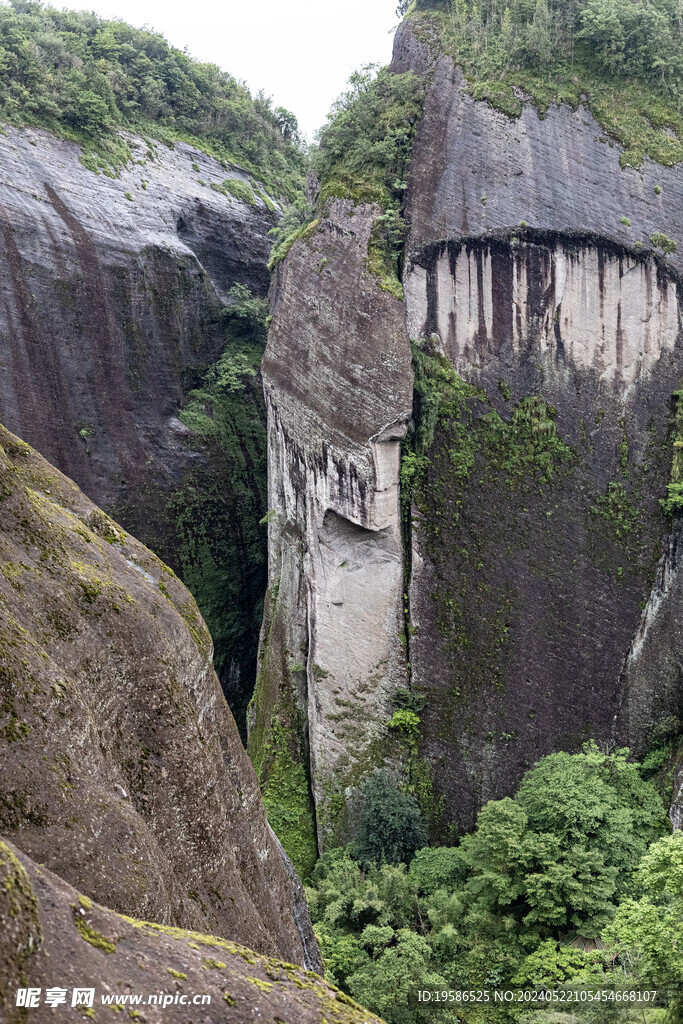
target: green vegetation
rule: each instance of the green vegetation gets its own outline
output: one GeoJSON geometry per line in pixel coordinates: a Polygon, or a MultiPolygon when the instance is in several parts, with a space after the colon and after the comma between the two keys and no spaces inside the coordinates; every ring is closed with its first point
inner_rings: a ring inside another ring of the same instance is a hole
{"type": "Polygon", "coordinates": [[[382,206],[382,213],[376,220],[368,251],[368,267],[380,286],[401,298],[402,292],[400,283],[404,230],[402,209],[412,142],[422,108],[424,85],[413,73],[396,74],[368,66],[350,77],[350,89],[337,100],[319,137],[319,144],[313,155],[313,164],[321,181],[320,200],[322,207],[329,198],[350,198],[354,203],[375,202],[382,206]]]}
{"type": "MultiPolygon", "coordinates": [[[[510,488],[516,488],[530,480],[541,484],[551,482],[556,474],[570,467],[575,459],[574,451],[558,435],[555,421],[557,413],[538,396],[526,396],[511,411],[509,420],[504,420],[495,409],[484,391],[464,381],[456,372],[447,358],[434,351],[429,341],[412,342],[414,374],[414,428],[404,441],[401,468],[401,489],[404,506],[409,507],[412,501],[420,502],[430,463],[430,454],[437,429],[446,436],[448,448],[449,476],[458,489],[464,489],[474,469],[477,456],[485,461],[488,473],[500,474],[510,488]]],[[[504,381],[498,384],[505,401],[509,401],[509,389],[504,381]]]]}
{"type": "Polygon", "coordinates": [[[257,207],[258,203],[255,193],[251,186],[246,182],[237,178],[226,179],[220,184],[212,182],[210,187],[214,190],[228,196],[236,198],[250,206],[257,207]]]}
{"type": "Polygon", "coordinates": [[[679,989],[671,1010],[672,1019],[680,1020],[683,1015],[683,992],[679,991],[683,975],[683,945],[680,940],[683,933],[683,832],[678,831],[652,845],[640,865],[634,877],[634,887],[640,898],[627,898],[619,907],[608,934],[622,957],[628,957],[635,966],[639,983],[643,986],[656,985],[679,989]]]}
{"type": "Polygon", "coordinates": [[[73,905],[73,917],[75,926],[81,937],[92,946],[100,950],[106,954],[110,954],[116,951],[116,944],[108,939],[96,930],[86,921],[83,908],[73,905]]]}
{"type": "MultiPolygon", "coordinates": [[[[259,372],[266,336],[267,302],[254,296],[243,286],[236,285],[230,293],[230,302],[220,315],[227,342],[222,354],[190,393],[179,419],[192,430],[187,443],[204,452],[206,460],[171,498],[167,512],[175,525],[182,578],[194,595],[214,641],[215,661],[219,676],[223,681],[231,665],[240,664],[253,672],[266,574],[266,535],[259,523],[267,509],[267,480],[265,414],[259,372]]],[[[241,681],[247,693],[234,695],[235,712],[242,725],[244,708],[239,701],[249,697],[250,679],[241,681]]]]}
{"type": "Polygon", "coordinates": [[[266,595],[262,642],[259,670],[249,711],[253,716],[250,722],[248,750],[261,787],[269,821],[301,877],[307,878],[315,863],[317,855],[316,826],[309,784],[307,754],[303,744],[304,728],[294,695],[297,683],[295,677],[306,669],[303,663],[289,659],[286,672],[271,651],[271,636],[280,629],[278,601],[279,580],[266,595]]]}
{"type": "Polygon", "coordinates": [[[439,38],[441,49],[451,53],[466,75],[473,97],[487,101],[513,118],[520,113],[522,102],[518,89],[530,96],[542,112],[552,103],[566,101],[576,108],[584,94],[600,126],[623,145],[622,165],[640,166],[645,154],[664,165],[683,161],[683,116],[680,85],[683,68],[683,26],[674,0],[515,0],[508,4],[489,0],[418,0],[412,16],[418,32],[439,38]]]}
{"type": "Polygon", "coordinates": [[[670,254],[676,251],[677,247],[676,242],[671,239],[665,234],[662,232],[655,232],[650,237],[650,241],[652,245],[662,250],[666,254],[670,254]]]}
{"type": "MultiPolygon", "coordinates": [[[[190,142],[228,164],[239,163],[274,193],[293,198],[303,182],[304,158],[298,141],[296,120],[291,113],[274,105],[262,93],[253,98],[245,86],[214,65],[199,63],[152,31],[136,29],[120,21],[106,21],[89,12],[60,11],[31,0],[10,0],[9,6],[0,6],[0,118],[16,124],[41,126],[82,143],[84,164],[95,171],[103,167],[108,174],[129,160],[131,151],[117,129],[129,129],[172,146],[175,139],[190,142]]],[[[151,146],[148,158],[155,157],[151,146]]]]}
{"type": "Polygon", "coordinates": [[[677,390],[672,397],[672,418],[673,454],[670,481],[667,488],[667,497],[660,500],[660,505],[665,514],[669,516],[683,511],[683,390],[677,390]]]}
{"type": "MultiPolygon", "coordinates": [[[[361,856],[357,843],[324,854],[315,867],[307,895],[330,979],[392,1024],[417,1024],[430,1020],[455,1022],[457,1007],[432,1005],[428,1011],[416,1001],[417,988],[466,989],[589,985],[622,990],[671,984],[682,975],[678,942],[682,914],[683,843],[679,837],[661,839],[669,826],[661,799],[624,750],[607,755],[589,743],[580,754],[557,753],[544,758],[526,774],[515,797],[487,803],[479,813],[476,829],[455,847],[420,848],[407,863],[389,863],[384,847],[373,857],[361,856]]],[[[468,1007],[467,1024],[525,1019],[518,1008],[468,1007]]],[[[630,1020],[628,1016],[614,1017],[607,1005],[590,1018],[577,1006],[578,1021],[630,1020]]],[[[368,818],[379,802],[374,793],[362,809],[368,818]]],[[[389,800],[385,778],[381,801],[389,800]]]]}
{"type": "MultiPolygon", "coordinates": [[[[362,805],[353,846],[355,856],[361,865],[409,863],[416,851],[427,844],[428,837],[421,820],[419,807],[415,798],[400,791],[389,780],[385,772],[376,770],[362,787],[362,805]]],[[[413,715],[412,711],[403,714],[413,715]]]]}
{"type": "Polygon", "coordinates": [[[622,483],[610,481],[608,485],[607,494],[598,497],[596,505],[591,508],[592,513],[599,516],[611,526],[617,539],[622,540],[637,529],[639,522],[640,514],[622,483]]]}
{"type": "MultiPolygon", "coordinates": [[[[245,286],[237,285],[230,292],[228,304],[216,313],[216,321],[206,329],[222,340],[223,350],[218,359],[203,373],[188,369],[185,374],[186,402],[178,417],[190,431],[182,442],[199,453],[195,467],[173,492],[152,487],[132,505],[120,504],[110,510],[114,517],[173,568],[191,591],[213,638],[215,666],[244,737],[246,708],[256,671],[256,657],[267,571],[266,532],[260,522],[267,511],[266,417],[259,370],[266,339],[267,301],[252,294],[245,286]]],[[[196,624],[188,621],[188,627],[196,632],[196,624]]]]}
{"type": "Polygon", "coordinates": [[[354,204],[375,203],[381,207],[368,245],[368,268],[381,287],[402,299],[401,272],[404,232],[402,212],[408,166],[413,139],[422,108],[424,85],[413,73],[395,74],[386,69],[367,66],[350,77],[348,89],[334,104],[326,125],[319,133],[318,144],[312,155],[312,162],[321,183],[315,202],[309,205],[303,199],[274,231],[275,243],[271,258],[271,269],[284,258],[294,242],[312,232],[323,214],[327,201],[333,198],[350,199],[354,204]]]}
{"type": "Polygon", "coordinates": [[[317,851],[306,769],[296,755],[296,742],[290,730],[276,718],[272,724],[268,740],[262,752],[259,774],[259,779],[266,779],[263,788],[263,799],[269,822],[301,877],[308,878],[317,860],[317,851]]]}

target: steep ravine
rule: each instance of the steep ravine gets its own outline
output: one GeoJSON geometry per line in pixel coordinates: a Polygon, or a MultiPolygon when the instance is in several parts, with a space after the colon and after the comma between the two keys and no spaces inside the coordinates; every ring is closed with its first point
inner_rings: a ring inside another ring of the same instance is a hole
{"type": "Polygon", "coordinates": [[[329,200],[317,225],[293,247],[273,283],[273,322],[263,365],[269,414],[270,606],[265,622],[250,744],[275,814],[297,807],[323,849],[351,836],[358,784],[382,764],[413,783],[436,839],[469,829],[482,802],[511,793],[528,767],[551,750],[577,750],[589,738],[644,753],[658,729],[683,717],[680,671],[668,639],[681,614],[675,599],[657,607],[647,661],[629,656],[671,531],[658,499],[666,497],[677,430],[674,398],[681,376],[681,247],[664,258],[648,240],[657,230],[683,244],[681,169],[646,161],[640,169],[620,167],[620,147],[605,135],[586,107],[551,106],[543,117],[530,102],[514,120],[471,98],[453,61],[416,37],[409,18],[397,34],[392,68],[424,77],[427,93],[407,179],[404,302],[383,291],[367,269],[367,247],[376,208],[329,200]],[[418,750],[388,724],[407,686],[424,704],[418,750]],[[412,508],[400,531],[398,448],[405,431],[404,458],[412,451],[412,508]],[[276,768],[279,741],[302,766],[297,787],[287,786],[276,768]],[[410,338],[418,343],[412,368],[410,338]]]}

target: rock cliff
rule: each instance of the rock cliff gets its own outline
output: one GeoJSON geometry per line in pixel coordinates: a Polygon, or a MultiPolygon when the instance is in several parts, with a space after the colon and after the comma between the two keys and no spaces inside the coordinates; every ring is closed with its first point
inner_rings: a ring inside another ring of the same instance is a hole
{"type": "Polygon", "coordinates": [[[217,934],[310,967],[320,963],[297,881],[268,825],[255,776],[213,671],[211,639],[192,598],[171,570],[97,508],[77,488],[22,441],[0,427],[0,681],[2,689],[0,832],[36,862],[44,864],[87,896],[127,915],[217,934]]]}
{"type": "Polygon", "coordinates": [[[379,1020],[312,972],[280,960],[264,957],[222,938],[123,917],[95,903],[10,844],[0,843],[0,920],[3,924],[0,948],[0,1002],[4,1024],[16,1024],[29,1018],[39,1024],[55,1020],[55,1013],[78,1020],[86,1013],[94,1021],[110,1020],[113,1011],[154,1024],[165,1021],[181,1024],[230,1021],[240,1024],[257,1020],[288,1020],[311,1024],[327,1019],[343,1024],[381,1024],[379,1020]],[[37,990],[38,1006],[29,1010],[15,1007],[16,990],[27,986],[37,990]],[[70,1007],[75,988],[95,990],[91,1009],[70,1007]],[[60,989],[64,1002],[54,1010],[45,1002],[48,989],[60,989]]]}
{"type": "MultiPolygon", "coordinates": [[[[262,636],[262,654],[249,747],[264,780],[270,775],[274,735],[287,744],[297,760],[309,769],[320,834],[334,832],[336,825],[330,804],[372,762],[390,716],[390,692],[405,681],[405,652],[399,641],[403,612],[403,579],[398,480],[401,439],[405,434],[413,397],[410,353],[401,303],[378,286],[366,267],[367,246],[378,209],[334,201],[308,241],[297,243],[273,283],[273,318],[263,370],[269,421],[269,546],[270,576],[269,606],[262,636]]],[[[266,785],[266,802],[280,798],[266,785]]],[[[308,799],[304,785],[298,808],[308,799]]]]}
{"type": "MultiPolygon", "coordinates": [[[[235,283],[263,296],[268,288],[268,232],[278,215],[273,202],[252,190],[249,176],[179,141],[173,148],[128,135],[133,160],[115,173],[92,173],[79,159],[79,146],[42,130],[7,128],[0,138],[0,420],[76,481],[88,495],[194,582],[197,564],[208,546],[212,557],[203,557],[203,575],[231,573],[242,579],[224,608],[219,597],[195,587],[215,634],[236,603],[245,611],[221,652],[221,680],[235,691],[252,669],[256,637],[252,620],[265,586],[265,549],[251,543],[244,502],[254,490],[255,522],[263,515],[265,475],[245,438],[242,444],[250,464],[238,480],[223,452],[207,452],[178,417],[188,393],[220,355],[226,340],[221,314],[235,283]],[[220,518],[230,524],[222,542],[215,540],[212,518],[222,501],[220,518]],[[224,185],[226,181],[244,192],[241,200],[224,185]]],[[[254,425],[261,426],[262,406],[257,389],[250,389],[243,402],[254,425]]]]}
{"type": "Polygon", "coordinates": [[[308,767],[321,844],[348,836],[355,786],[372,768],[401,762],[438,837],[469,828],[482,802],[511,792],[528,766],[553,749],[578,749],[586,739],[628,744],[640,755],[663,722],[681,720],[683,696],[667,613],[679,624],[679,602],[657,602],[658,575],[671,576],[676,543],[659,503],[670,479],[681,368],[681,170],[646,160],[640,169],[620,166],[620,146],[601,129],[586,106],[552,105],[543,115],[528,101],[514,119],[471,97],[461,73],[431,40],[419,37],[409,17],[396,36],[393,70],[421,75],[426,85],[424,111],[413,146],[407,192],[403,305],[374,286],[375,317],[365,316],[366,287],[356,268],[368,266],[366,239],[356,228],[364,210],[327,205],[319,227],[293,247],[274,288],[273,323],[264,364],[269,410],[271,593],[287,614],[266,618],[256,716],[266,720],[278,706],[272,694],[286,690],[297,699],[300,755],[308,767]],[[388,724],[407,687],[421,712],[419,749],[388,724]],[[404,457],[404,543],[395,536],[399,483],[398,446],[413,385],[409,339],[413,339],[414,401],[404,457]],[[391,549],[382,540],[377,494],[391,496],[391,549]],[[371,461],[372,446],[391,429],[391,459],[371,461]],[[343,760],[354,768],[331,789],[327,766],[343,760]],[[343,425],[348,401],[336,375],[354,381],[353,416],[343,425]],[[658,233],[680,243],[666,256],[656,244],[658,233]],[[353,591],[366,575],[376,586],[353,591]],[[400,366],[398,378],[382,368],[400,366]]]}

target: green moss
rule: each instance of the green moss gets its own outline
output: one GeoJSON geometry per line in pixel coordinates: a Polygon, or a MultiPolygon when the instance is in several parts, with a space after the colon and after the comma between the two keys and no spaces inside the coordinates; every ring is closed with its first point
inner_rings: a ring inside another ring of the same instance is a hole
{"type": "Polygon", "coordinates": [[[599,497],[596,503],[591,509],[592,514],[599,516],[609,524],[618,540],[623,540],[637,529],[640,517],[640,513],[622,483],[613,481],[608,484],[607,494],[599,497]]]}
{"type": "Polygon", "coordinates": [[[672,410],[670,433],[672,438],[672,460],[670,481],[667,487],[667,497],[660,500],[660,505],[664,513],[669,516],[683,512],[683,390],[679,390],[673,393],[671,406],[672,410]]]}
{"type": "Polygon", "coordinates": [[[399,263],[396,252],[387,242],[384,227],[386,213],[377,218],[373,227],[368,246],[367,263],[368,269],[382,290],[386,291],[399,300],[404,300],[403,287],[398,275],[399,271],[399,263]]]}
{"type": "Polygon", "coordinates": [[[245,979],[258,988],[261,992],[270,992],[274,988],[274,984],[258,978],[252,976],[245,979]]]}
{"type": "Polygon", "coordinates": [[[298,241],[305,241],[313,235],[317,229],[320,223],[320,219],[316,218],[309,222],[298,227],[293,232],[274,248],[269,259],[268,268],[272,273],[278,264],[284,260],[294,244],[298,241]]]}
{"type": "Polygon", "coordinates": [[[257,198],[263,202],[269,212],[273,214],[277,214],[277,208],[275,204],[267,193],[259,188],[255,187],[254,192],[257,198]]]}
{"type": "MultiPolygon", "coordinates": [[[[442,833],[442,825],[445,808],[445,798],[443,794],[437,794],[433,780],[431,764],[423,758],[415,757],[411,767],[411,780],[412,790],[418,802],[424,819],[428,827],[432,842],[437,844],[447,839],[442,833]]],[[[452,841],[452,836],[446,837],[452,841]]]]}
{"type": "Polygon", "coordinates": [[[187,979],[187,975],[174,969],[169,967],[167,971],[171,976],[177,979],[185,980],[187,979]]]}
{"type": "Polygon", "coordinates": [[[184,621],[192,638],[199,649],[203,654],[207,654],[211,647],[211,638],[210,634],[202,620],[196,604],[194,600],[191,599],[183,603],[175,605],[176,609],[180,614],[184,621]]]}
{"type": "Polygon", "coordinates": [[[254,207],[258,207],[258,202],[253,190],[249,184],[240,179],[233,178],[223,180],[223,186],[227,193],[250,206],[254,207]]]}
{"type": "Polygon", "coordinates": [[[116,952],[116,945],[92,927],[86,920],[78,906],[73,905],[74,912],[73,917],[75,926],[82,939],[106,954],[110,954],[116,952]]]}
{"type": "Polygon", "coordinates": [[[502,475],[511,488],[530,478],[546,484],[575,461],[575,453],[558,435],[555,423],[557,412],[537,395],[524,398],[512,409],[510,420],[504,420],[491,404],[486,393],[462,380],[445,357],[431,350],[427,344],[413,343],[413,365],[415,376],[414,428],[403,443],[401,465],[401,491],[404,507],[409,508],[412,501],[420,502],[430,462],[429,455],[437,427],[448,432],[449,475],[456,487],[465,488],[478,456],[484,458],[488,474],[502,475]]]}
{"type": "Polygon", "coordinates": [[[265,780],[262,788],[264,804],[269,822],[301,877],[307,878],[314,866],[317,856],[314,821],[306,769],[299,759],[298,740],[284,722],[274,717],[267,741],[261,752],[261,763],[260,778],[265,780]]]}
{"type": "Polygon", "coordinates": [[[6,844],[0,840],[0,882],[3,892],[4,914],[5,918],[3,926],[8,942],[14,941],[14,953],[16,960],[18,977],[26,984],[25,972],[29,960],[39,949],[43,939],[43,934],[39,916],[37,900],[28,874],[19,860],[6,844]]]}

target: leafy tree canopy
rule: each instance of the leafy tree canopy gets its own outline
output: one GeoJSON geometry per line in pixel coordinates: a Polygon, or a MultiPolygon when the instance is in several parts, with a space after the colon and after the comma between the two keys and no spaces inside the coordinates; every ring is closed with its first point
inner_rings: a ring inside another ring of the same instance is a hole
{"type": "MultiPolygon", "coordinates": [[[[479,813],[476,829],[456,846],[412,850],[410,863],[388,864],[385,847],[369,848],[357,843],[325,854],[316,865],[308,894],[312,917],[330,973],[339,985],[391,1024],[421,1024],[422,1020],[451,1021],[452,1006],[421,1006],[411,995],[418,987],[452,989],[532,987],[588,983],[632,988],[636,981],[604,946],[601,934],[618,913],[613,927],[623,948],[651,944],[651,958],[661,982],[680,970],[677,934],[681,934],[677,876],[678,839],[658,841],[668,827],[662,800],[624,750],[605,755],[592,743],[579,754],[549,754],[526,774],[515,797],[489,802],[479,813]],[[644,896],[639,904],[632,898],[634,873],[644,855],[643,865],[635,876],[644,896]],[[432,979],[420,987],[419,977],[432,979]]],[[[379,838],[395,820],[396,795],[383,773],[375,773],[367,790],[362,832],[363,844],[371,840],[371,825],[379,838]],[[385,803],[392,811],[384,821],[385,803]]],[[[467,1024],[511,1020],[507,1011],[468,1007],[467,1024]]],[[[590,1022],[631,1019],[610,1016],[611,1008],[597,1008],[590,1022]]]]}
{"type": "Polygon", "coordinates": [[[362,798],[362,806],[354,846],[355,855],[361,863],[390,864],[409,863],[416,851],[427,844],[428,836],[422,821],[419,807],[415,797],[403,793],[391,783],[384,772],[378,771],[373,774],[364,786],[362,798]]]}
{"type": "Polygon", "coordinates": [[[274,106],[261,92],[253,98],[244,85],[214,65],[194,61],[187,52],[171,47],[161,35],[132,27],[121,21],[108,21],[88,12],[59,11],[28,0],[14,0],[0,7],[0,117],[12,122],[39,125],[105,149],[116,128],[129,128],[165,141],[186,138],[228,160],[240,163],[273,190],[293,196],[303,179],[303,157],[298,141],[296,118],[286,110],[274,106]]]}

